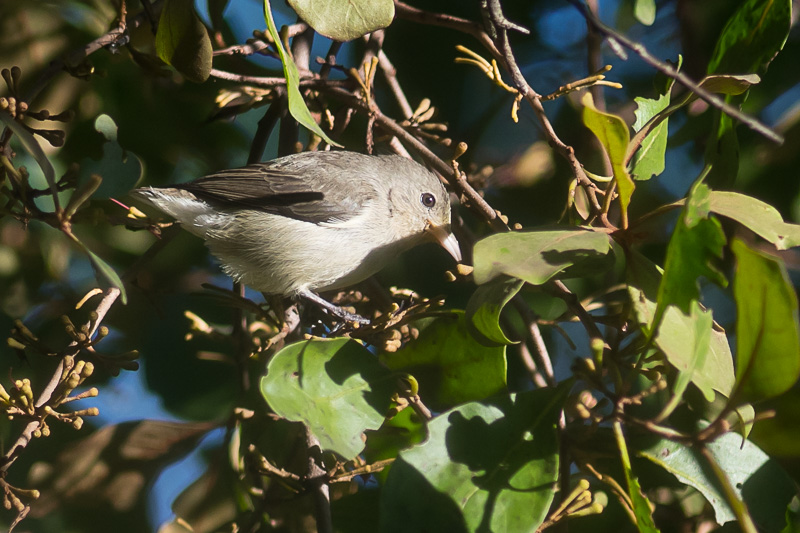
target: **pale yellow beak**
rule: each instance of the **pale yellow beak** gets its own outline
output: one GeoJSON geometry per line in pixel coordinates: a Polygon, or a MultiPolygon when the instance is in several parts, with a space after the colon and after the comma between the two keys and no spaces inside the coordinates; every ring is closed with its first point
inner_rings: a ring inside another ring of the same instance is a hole
{"type": "Polygon", "coordinates": [[[426,229],[435,239],[457,262],[461,262],[462,256],[458,242],[453,234],[443,227],[434,225],[430,223],[426,229]]]}

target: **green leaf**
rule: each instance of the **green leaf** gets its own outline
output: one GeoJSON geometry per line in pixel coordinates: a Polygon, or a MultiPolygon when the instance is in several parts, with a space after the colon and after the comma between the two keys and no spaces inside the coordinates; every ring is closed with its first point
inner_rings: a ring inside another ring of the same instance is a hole
{"type": "Polygon", "coordinates": [[[54,191],[56,190],[56,180],[55,171],[50,161],[39,144],[32,133],[27,130],[24,126],[15,120],[4,110],[0,110],[0,118],[15,135],[25,149],[36,161],[41,169],[50,188],[54,191]]]}
{"type": "Polygon", "coordinates": [[[120,290],[120,296],[123,304],[127,304],[127,294],[123,283],[121,279],[114,269],[87,247],[73,235],[73,239],[88,255],[97,275],[105,279],[110,284],[120,290]]]}
{"type": "MultiPolygon", "coordinates": [[[[781,528],[784,510],[795,492],[793,483],[777,462],[769,457],[754,444],[733,433],[726,433],[707,446],[726,475],[737,494],[743,499],[755,521],[763,531],[777,531],[781,528]]],[[[698,490],[713,507],[718,525],[735,519],[734,514],[724,497],[722,490],[699,451],[675,442],[663,440],[638,453],[670,472],[681,482],[698,490]]]]}
{"type": "Polygon", "coordinates": [[[329,144],[338,147],[343,147],[329,138],[314,119],[309,110],[299,89],[300,76],[297,67],[292,59],[284,49],[283,45],[272,16],[269,0],[264,0],[264,15],[269,33],[272,38],[277,49],[282,63],[287,86],[288,109],[294,119],[329,144]]]}
{"type": "MultiPolygon", "coordinates": [[[[729,95],[739,95],[744,93],[753,85],[760,83],[761,79],[757,74],[743,74],[739,75],[733,74],[722,74],[720,75],[711,75],[707,76],[700,82],[700,86],[710,92],[715,93],[729,95]]],[[[692,93],[692,101],[698,98],[696,94],[692,93]]]]}
{"type": "Polygon", "coordinates": [[[619,451],[621,463],[625,477],[626,483],[634,517],[635,524],[640,533],[659,533],[653,521],[651,504],[644,494],[638,481],[632,470],[632,465],[628,449],[629,447],[622,428],[622,423],[618,420],[612,421],[612,427],[617,447],[619,451]]]}
{"type": "Polygon", "coordinates": [[[449,316],[440,317],[420,325],[420,336],[397,352],[382,354],[379,359],[392,370],[408,372],[418,380],[421,395],[430,407],[439,410],[469,401],[481,400],[504,391],[506,386],[506,368],[505,347],[487,347],[480,344],[469,334],[467,321],[463,312],[458,311],[449,316]]]}
{"type": "Polygon", "coordinates": [[[209,76],[212,68],[212,46],[207,30],[195,12],[193,0],[165,0],[162,10],[156,35],[156,50],[158,57],[172,66],[191,81],[200,83],[205,81],[209,76]]]}
{"type": "Polygon", "coordinates": [[[682,212],[678,219],[667,249],[664,273],[659,289],[657,306],[653,326],[657,327],[668,306],[674,305],[685,314],[690,314],[690,301],[699,299],[698,278],[702,276],[724,287],[727,283],[723,274],[713,263],[721,258],[725,237],[719,221],[708,216],[710,204],[708,187],[700,180],[692,187],[682,212]]]}
{"type": "Polygon", "coordinates": [[[763,73],[776,54],[783,48],[789,33],[791,22],[791,0],[746,0],[728,21],[719,38],[708,66],[708,73],[763,73]]]}
{"type": "Polygon", "coordinates": [[[734,192],[712,191],[710,198],[710,211],[733,219],[776,246],[779,250],[783,250],[800,245],[800,225],[784,222],[778,210],[768,204],[750,196],[734,192]]]}
{"type": "MultiPolygon", "coordinates": [[[[731,395],[735,381],[732,355],[725,331],[714,323],[709,340],[705,345],[706,353],[698,356],[699,360],[698,369],[692,373],[691,380],[698,388],[709,402],[714,400],[716,391],[727,397],[731,395]]],[[[651,330],[657,305],[656,298],[663,274],[656,265],[637,252],[629,251],[627,258],[627,278],[629,295],[638,322],[646,332],[651,330]]],[[[670,363],[678,369],[690,367],[686,357],[697,352],[704,347],[697,342],[698,338],[696,334],[688,335],[687,332],[695,332],[694,320],[673,306],[667,308],[654,341],[657,347],[663,352],[670,363]]]]}
{"type": "Polygon", "coordinates": [[[612,244],[607,234],[586,229],[566,230],[525,231],[504,233],[492,235],[476,243],[473,252],[474,276],[476,284],[484,284],[503,274],[521,279],[535,285],[541,285],[558,274],[560,278],[569,277],[579,277],[603,271],[613,265],[613,256],[609,253],[612,244]]]}
{"type": "Polygon", "coordinates": [[[307,340],[287,346],[274,355],[260,384],[262,394],[272,409],[279,415],[289,420],[303,422],[318,439],[323,449],[336,452],[346,459],[354,459],[364,448],[364,430],[380,428],[389,407],[395,386],[394,375],[382,365],[365,347],[353,340],[341,338],[330,340],[307,340]]]}
{"type": "Polygon", "coordinates": [[[737,308],[737,371],[736,392],[749,402],[777,396],[792,387],[800,376],[800,334],[798,330],[798,303],[797,296],[781,260],[750,248],[742,241],[735,239],[730,246],[736,257],[736,266],[733,290],[737,308]]]}
{"type": "Polygon", "coordinates": [[[624,468],[628,489],[628,493],[633,503],[633,510],[637,527],[640,533],[657,533],[659,532],[653,520],[650,502],[644,494],[637,478],[635,477],[630,469],[624,468]]]}
{"type": "Polygon", "coordinates": [[[102,182],[92,196],[99,199],[105,199],[123,195],[130,191],[142,177],[143,167],[138,157],[132,153],[127,153],[117,142],[117,127],[113,120],[108,115],[102,114],[95,121],[95,129],[105,137],[106,141],[103,148],[103,156],[100,160],[84,159],[80,167],[80,174],[78,178],[79,187],[90,181],[92,174],[102,177],[102,182]]]}
{"type": "Polygon", "coordinates": [[[559,461],[558,450],[557,421],[568,387],[537,390],[501,398],[487,403],[469,403],[437,416],[428,424],[429,436],[425,442],[401,453],[392,468],[381,498],[380,530],[385,532],[430,531],[494,531],[510,533],[535,531],[545,518],[555,493],[559,461]]]}
{"type": "Polygon", "coordinates": [[[500,326],[499,320],[503,308],[522,288],[524,281],[513,278],[500,277],[478,287],[468,302],[466,309],[466,316],[469,329],[475,339],[485,346],[500,346],[519,342],[508,339],[500,326]]]}
{"type": "MultiPolygon", "coordinates": [[[[709,350],[713,320],[711,311],[704,310],[697,301],[693,300],[690,305],[690,315],[685,315],[674,306],[669,306],[665,313],[665,317],[660,326],[657,336],[662,339],[658,346],[670,343],[677,339],[689,349],[683,350],[664,350],[670,363],[679,371],[673,387],[672,396],[660,415],[659,420],[667,418],[679,404],[687,387],[694,377],[704,365],[709,350]],[[687,327],[676,330],[673,325],[684,323],[687,327]],[[678,313],[681,317],[671,317],[671,313],[678,313]]],[[[713,391],[700,387],[706,397],[709,401],[713,400],[713,391]]]]}
{"type": "Polygon", "coordinates": [[[314,30],[324,36],[337,41],[349,41],[360,37],[376,30],[388,27],[394,18],[394,4],[392,0],[287,0],[289,4],[305,22],[309,24],[314,30]]]}
{"type": "MultiPolygon", "coordinates": [[[[632,176],[638,180],[647,180],[662,173],[665,167],[665,157],[668,133],[668,120],[664,119],[647,134],[634,156],[632,164],[632,176]]],[[[636,120],[633,127],[638,133],[647,122],[669,106],[671,94],[667,93],[662,95],[657,99],[651,99],[638,97],[634,99],[638,105],[635,114],[636,120]]]]}
{"type": "Polygon", "coordinates": [[[655,0],[635,0],[634,10],[634,14],[637,20],[642,24],[647,26],[651,26],[655,20],[656,14],[656,5],[655,0]]]}
{"type": "Polygon", "coordinates": [[[588,90],[581,101],[583,108],[582,118],[584,123],[596,136],[605,150],[611,163],[618,191],[623,227],[627,227],[627,211],[635,186],[625,166],[626,154],[630,140],[630,131],[623,119],[618,116],[600,111],[595,108],[591,94],[588,90]]]}

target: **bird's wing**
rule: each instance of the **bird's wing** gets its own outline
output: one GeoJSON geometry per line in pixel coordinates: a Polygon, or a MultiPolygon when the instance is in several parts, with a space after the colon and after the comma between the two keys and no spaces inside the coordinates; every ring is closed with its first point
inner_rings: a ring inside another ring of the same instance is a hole
{"type": "Polygon", "coordinates": [[[332,176],[333,179],[313,179],[313,186],[302,173],[278,167],[269,163],[259,163],[238,169],[225,170],[179,186],[204,200],[221,204],[259,210],[317,224],[344,222],[359,215],[367,203],[376,197],[375,190],[359,190],[357,195],[348,194],[341,185],[341,177],[332,176]]]}

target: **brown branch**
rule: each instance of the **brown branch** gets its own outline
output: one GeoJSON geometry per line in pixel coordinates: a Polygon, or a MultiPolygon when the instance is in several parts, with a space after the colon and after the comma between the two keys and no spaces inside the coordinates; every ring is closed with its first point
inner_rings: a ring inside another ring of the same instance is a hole
{"type": "MultiPolygon", "coordinates": [[[[271,87],[286,87],[286,80],[282,77],[270,77],[252,76],[233,73],[217,69],[212,69],[210,75],[219,79],[244,84],[270,88],[271,87]]],[[[319,89],[331,86],[336,87],[347,87],[352,83],[346,80],[334,80],[320,79],[317,74],[313,74],[301,79],[298,85],[302,88],[312,88],[319,89]]]]}

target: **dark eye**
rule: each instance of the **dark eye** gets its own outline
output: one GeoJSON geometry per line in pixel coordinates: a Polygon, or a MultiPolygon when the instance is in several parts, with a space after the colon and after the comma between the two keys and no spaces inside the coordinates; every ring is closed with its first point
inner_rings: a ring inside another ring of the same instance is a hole
{"type": "Polygon", "coordinates": [[[436,199],[434,195],[426,192],[421,195],[420,201],[425,207],[430,208],[434,207],[436,203],[436,199]]]}

